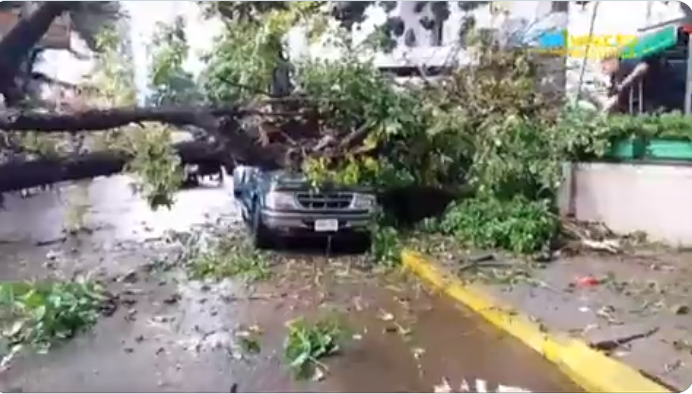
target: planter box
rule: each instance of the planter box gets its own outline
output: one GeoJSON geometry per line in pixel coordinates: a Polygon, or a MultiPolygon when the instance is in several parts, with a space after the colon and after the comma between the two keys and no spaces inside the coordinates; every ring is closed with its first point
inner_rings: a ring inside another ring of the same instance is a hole
{"type": "Polygon", "coordinates": [[[647,141],[640,139],[633,139],[615,143],[607,157],[624,161],[631,160],[647,160],[678,161],[688,161],[692,162],[692,141],[661,139],[655,139],[647,141]]]}
{"type": "Polygon", "coordinates": [[[625,234],[640,231],[646,233],[650,241],[661,242],[673,246],[692,247],[692,196],[692,166],[669,163],[619,162],[621,163],[576,163],[565,166],[566,176],[560,192],[560,210],[562,214],[582,221],[601,222],[616,233],[625,234]]]}

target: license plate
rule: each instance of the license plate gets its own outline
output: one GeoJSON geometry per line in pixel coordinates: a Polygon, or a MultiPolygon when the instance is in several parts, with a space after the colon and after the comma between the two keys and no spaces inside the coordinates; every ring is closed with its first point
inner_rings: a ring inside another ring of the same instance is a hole
{"type": "Polygon", "coordinates": [[[316,232],[333,232],[338,231],[338,220],[332,219],[319,219],[321,220],[316,220],[314,224],[314,228],[316,232]]]}

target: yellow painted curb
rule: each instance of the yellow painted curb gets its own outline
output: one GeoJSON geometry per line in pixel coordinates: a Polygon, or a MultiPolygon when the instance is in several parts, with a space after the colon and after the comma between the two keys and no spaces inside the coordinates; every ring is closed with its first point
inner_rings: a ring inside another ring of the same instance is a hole
{"type": "Polygon", "coordinates": [[[476,286],[467,285],[424,257],[414,252],[405,251],[402,255],[404,266],[434,287],[482,316],[495,326],[512,335],[556,365],[576,383],[588,392],[609,393],[670,393],[671,391],[647,378],[636,370],[589,347],[585,342],[559,334],[548,333],[544,328],[516,310],[500,303],[476,286]]]}

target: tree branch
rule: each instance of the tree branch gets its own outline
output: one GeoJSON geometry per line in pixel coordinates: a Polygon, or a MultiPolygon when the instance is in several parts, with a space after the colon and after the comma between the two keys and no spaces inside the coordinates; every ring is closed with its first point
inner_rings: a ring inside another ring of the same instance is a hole
{"type": "Polygon", "coordinates": [[[108,130],[134,123],[151,122],[165,123],[177,126],[191,125],[201,128],[217,138],[230,158],[236,161],[265,168],[279,168],[283,166],[283,153],[275,147],[261,146],[255,138],[247,134],[235,119],[243,115],[262,113],[258,111],[249,109],[237,109],[232,107],[220,108],[191,108],[187,107],[157,108],[141,108],[133,107],[96,110],[65,114],[56,114],[32,112],[10,111],[0,112],[0,130],[13,131],[32,131],[46,133],[53,133],[108,130]]]}
{"type": "Polygon", "coordinates": [[[26,18],[22,18],[0,41],[0,90],[5,96],[7,104],[11,104],[19,99],[14,80],[18,73],[21,64],[28,56],[30,52],[39,42],[49,29],[55,19],[75,5],[75,2],[44,2],[39,8],[26,18]]]}
{"type": "Polygon", "coordinates": [[[0,129],[10,131],[36,131],[47,133],[89,131],[102,131],[117,128],[133,123],[139,123],[149,121],[180,125],[195,125],[203,128],[211,126],[209,122],[209,117],[224,116],[234,116],[241,112],[231,108],[223,109],[157,108],[133,108],[121,108],[90,110],[81,112],[61,114],[32,112],[17,112],[7,111],[0,114],[0,129]]]}
{"type": "MultiPolygon", "coordinates": [[[[120,173],[124,168],[130,157],[123,152],[111,151],[103,151],[58,158],[45,158],[24,162],[11,162],[0,166],[0,193],[51,184],[59,182],[92,178],[120,173]]],[[[225,159],[223,153],[218,147],[199,142],[183,142],[174,146],[183,164],[195,164],[213,161],[220,163],[225,159]]]]}

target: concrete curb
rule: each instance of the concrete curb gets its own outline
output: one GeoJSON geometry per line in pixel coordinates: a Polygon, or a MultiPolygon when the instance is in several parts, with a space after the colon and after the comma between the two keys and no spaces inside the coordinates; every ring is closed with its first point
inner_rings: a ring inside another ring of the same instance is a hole
{"type": "Polygon", "coordinates": [[[477,286],[465,284],[425,256],[409,251],[404,251],[401,256],[404,266],[433,287],[482,316],[488,321],[500,329],[514,336],[558,367],[576,383],[588,392],[613,393],[670,393],[671,391],[649,379],[633,368],[591,348],[584,342],[559,333],[550,333],[546,329],[518,311],[499,302],[477,286]]]}

